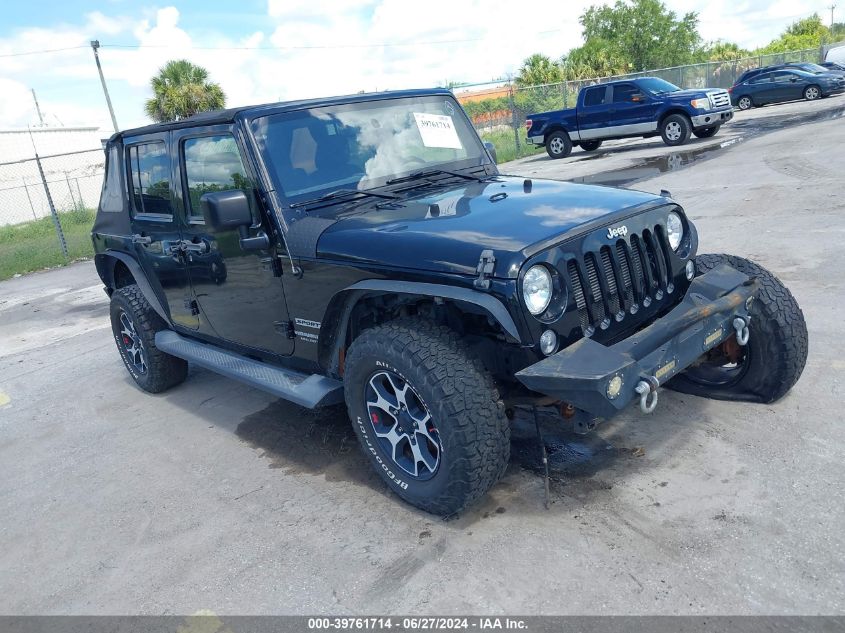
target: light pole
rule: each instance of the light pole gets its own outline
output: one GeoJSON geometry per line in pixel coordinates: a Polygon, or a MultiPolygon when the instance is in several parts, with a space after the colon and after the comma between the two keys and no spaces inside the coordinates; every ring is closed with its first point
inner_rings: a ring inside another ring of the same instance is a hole
{"type": "Polygon", "coordinates": [[[113,108],[98,56],[98,49],[100,45],[99,40],[92,40],[90,43],[93,51],[98,71],[105,97],[110,114],[114,130],[115,134],[119,131],[118,126],[113,108]]]}

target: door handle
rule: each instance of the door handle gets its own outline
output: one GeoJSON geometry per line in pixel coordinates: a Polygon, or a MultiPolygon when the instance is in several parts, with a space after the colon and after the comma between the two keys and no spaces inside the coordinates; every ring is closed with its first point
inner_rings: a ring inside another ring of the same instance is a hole
{"type": "Polygon", "coordinates": [[[144,236],[140,234],[133,234],[131,240],[132,238],[132,243],[137,244],[149,245],[152,241],[151,237],[147,236],[144,236]]]}
{"type": "Polygon", "coordinates": [[[186,252],[202,254],[206,253],[210,251],[210,246],[206,241],[202,240],[198,242],[193,242],[185,240],[180,241],[180,247],[183,252],[186,252]]]}

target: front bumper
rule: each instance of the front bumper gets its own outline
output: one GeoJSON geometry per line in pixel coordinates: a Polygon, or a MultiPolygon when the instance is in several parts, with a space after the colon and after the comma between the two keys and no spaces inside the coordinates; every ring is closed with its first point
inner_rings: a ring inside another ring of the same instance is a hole
{"type": "Polygon", "coordinates": [[[715,125],[720,125],[729,121],[733,118],[733,109],[726,110],[711,112],[691,117],[692,124],[694,128],[711,127],[715,125]]]}
{"type": "Polygon", "coordinates": [[[747,327],[750,320],[748,309],[759,287],[757,281],[727,265],[722,265],[693,280],[682,302],[664,316],[630,337],[608,347],[588,338],[584,338],[565,349],[516,373],[516,378],[529,389],[566,402],[596,418],[610,418],[636,399],[644,402],[650,393],[638,393],[637,386],[644,382],[652,392],[690,365],[703,354],[736,334],[735,319],[742,319],[747,327]],[[615,396],[609,395],[608,387],[615,376],[621,380],[621,387],[615,396]]]}

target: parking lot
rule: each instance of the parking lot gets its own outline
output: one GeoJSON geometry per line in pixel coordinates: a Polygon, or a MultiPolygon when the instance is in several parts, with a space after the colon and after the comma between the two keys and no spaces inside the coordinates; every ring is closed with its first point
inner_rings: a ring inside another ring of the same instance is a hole
{"type": "Polygon", "coordinates": [[[512,466],[482,503],[445,521],[400,503],[368,468],[342,411],[310,412],[197,368],[186,383],[158,397],[139,392],[122,366],[109,329],[107,300],[91,262],[0,282],[0,612],[8,614],[183,614],[205,609],[221,614],[309,613],[786,614],[842,613],[845,608],[845,437],[839,397],[845,376],[842,318],[845,302],[843,166],[845,162],[845,96],[742,112],[715,137],[670,150],[657,139],[606,143],[599,152],[553,161],[542,155],[504,165],[504,173],[618,184],[653,192],[668,189],[698,225],[702,252],[726,252],[748,257],[773,270],[791,288],[807,317],[811,348],[804,376],[788,396],[772,406],[710,401],[663,390],[656,413],[643,417],[634,407],[585,438],[545,425],[553,472],[551,509],[545,510],[534,444],[523,420],[515,424],[512,466]]]}

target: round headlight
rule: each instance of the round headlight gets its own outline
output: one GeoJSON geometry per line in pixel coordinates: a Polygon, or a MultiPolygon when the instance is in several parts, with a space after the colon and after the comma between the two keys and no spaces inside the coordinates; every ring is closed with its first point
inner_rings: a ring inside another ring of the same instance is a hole
{"type": "Polygon", "coordinates": [[[553,292],[551,275],[546,267],[542,265],[535,265],[528,270],[525,275],[523,281],[523,298],[527,308],[535,316],[543,313],[548,307],[552,297],[553,292]]]}
{"type": "Polygon", "coordinates": [[[666,224],[667,236],[670,247],[674,250],[678,249],[681,243],[684,234],[682,221],[679,215],[675,211],[668,214],[666,224]]]}

